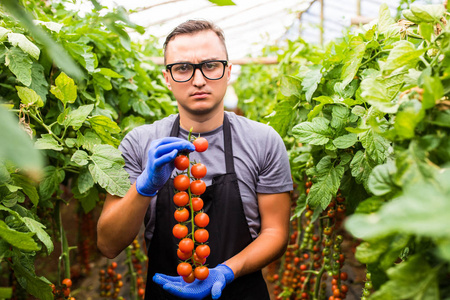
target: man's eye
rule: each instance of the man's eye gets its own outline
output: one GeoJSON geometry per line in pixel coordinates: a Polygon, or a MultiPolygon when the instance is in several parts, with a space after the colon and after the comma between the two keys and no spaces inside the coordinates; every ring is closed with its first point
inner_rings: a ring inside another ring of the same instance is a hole
{"type": "Polygon", "coordinates": [[[188,71],[192,69],[190,65],[186,64],[179,64],[181,65],[176,65],[174,69],[175,72],[184,72],[188,71]]]}
{"type": "Polygon", "coordinates": [[[208,70],[212,70],[218,67],[218,63],[216,62],[209,62],[204,64],[204,68],[208,70]]]}

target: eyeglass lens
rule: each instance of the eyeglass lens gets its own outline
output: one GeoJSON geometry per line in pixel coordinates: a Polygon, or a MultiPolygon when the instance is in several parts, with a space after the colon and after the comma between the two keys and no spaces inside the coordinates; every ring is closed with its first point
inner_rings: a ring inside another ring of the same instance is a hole
{"type": "MultiPolygon", "coordinates": [[[[221,62],[210,61],[212,62],[205,62],[200,64],[200,68],[204,76],[208,79],[214,80],[219,79],[224,75],[225,64],[221,62]]],[[[193,64],[185,63],[172,64],[171,73],[175,81],[189,81],[194,74],[196,68],[193,64]]]]}

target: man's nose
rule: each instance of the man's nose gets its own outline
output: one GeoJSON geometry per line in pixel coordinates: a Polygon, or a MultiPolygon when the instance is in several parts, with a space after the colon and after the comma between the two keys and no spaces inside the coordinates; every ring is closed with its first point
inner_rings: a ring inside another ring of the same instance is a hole
{"type": "Polygon", "coordinates": [[[196,69],[194,72],[193,81],[193,85],[196,86],[202,86],[206,84],[206,80],[203,75],[200,69],[196,69]]]}

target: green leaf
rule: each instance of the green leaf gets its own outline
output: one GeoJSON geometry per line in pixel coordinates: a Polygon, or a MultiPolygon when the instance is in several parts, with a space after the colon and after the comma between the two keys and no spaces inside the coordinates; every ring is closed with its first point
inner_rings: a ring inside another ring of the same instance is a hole
{"type": "Polygon", "coordinates": [[[27,106],[31,106],[35,104],[37,108],[45,106],[42,99],[35,91],[31,89],[26,87],[16,86],[17,92],[18,90],[18,95],[21,100],[22,103],[27,106]]]}
{"type": "Polygon", "coordinates": [[[99,86],[105,90],[110,90],[112,89],[111,80],[102,75],[98,73],[94,73],[93,76],[93,77],[95,84],[99,86]]]}
{"type": "Polygon", "coordinates": [[[299,98],[301,97],[301,79],[297,77],[293,76],[282,76],[281,79],[280,91],[282,95],[286,97],[295,96],[299,98]]]}
{"type": "Polygon", "coordinates": [[[88,193],[78,198],[82,206],[84,213],[88,213],[93,210],[96,206],[98,201],[99,201],[99,193],[96,187],[91,188],[88,193]]]}
{"type": "Polygon", "coordinates": [[[372,161],[373,161],[377,164],[381,164],[384,163],[386,158],[388,149],[390,146],[390,142],[385,138],[379,134],[375,132],[374,128],[372,128],[359,134],[358,135],[360,141],[367,152],[365,155],[368,155],[372,161]]]}
{"type": "Polygon", "coordinates": [[[389,75],[396,71],[396,72],[405,71],[411,68],[414,68],[418,62],[420,57],[426,50],[424,49],[420,49],[416,50],[414,44],[408,41],[404,40],[400,40],[394,44],[394,48],[390,52],[388,57],[386,61],[382,67],[382,72],[384,76],[389,75]]]}
{"type": "Polygon", "coordinates": [[[440,99],[444,94],[444,89],[441,80],[437,77],[425,76],[423,86],[424,90],[422,102],[424,109],[428,109],[434,107],[436,103],[436,101],[440,99]]]}
{"type": "Polygon", "coordinates": [[[399,256],[399,254],[403,248],[407,246],[410,239],[407,235],[395,235],[363,242],[358,246],[356,251],[355,256],[359,262],[366,264],[370,264],[375,263],[379,261],[386,265],[386,267],[391,267],[392,265],[399,256]]]}
{"type": "Polygon", "coordinates": [[[317,181],[313,184],[307,197],[307,202],[313,209],[319,206],[324,209],[328,206],[331,201],[332,197],[335,196],[339,188],[341,180],[343,176],[345,170],[343,165],[334,166],[331,156],[324,156],[319,162],[316,167],[316,177],[317,181]]]}
{"type": "Polygon", "coordinates": [[[417,24],[421,23],[421,19],[415,16],[410,9],[407,9],[402,11],[402,14],[405,18],[406,19],[417,24]]]}
{"type": "Polygon", "coordinates": [[[439,21],[443,16],[446,11],[445,10],[445,6],[441,4],[427,5],[422,5],[412,4],[410,7],[411,11],[417,19],[418,19],[423,22],[431,22],[435,23],[439,21]]]}
{"type": "Polygon", "coordinates": [[[333,134],[332,130],[328,126],[330,122],[326,118],[320,117],[316,117],[310,122],[304,122],[297,125],[293,127],[292,132],[294,136],[299,140],[299,142],[305,143],[309,143],[315,145],[324,145],[329,141],[333,134]]]}
{"type": "Polygon", "coordinates": [[[365,239],[377,238],[397,233],[415,234],[416,235],[439,239],[448,237],[450,234],[450,201],[450,189],[447,183],[450,182],[450,171],[448,170],[439,174],[438,181],[434,183],[423,181],[408,185],[404,190],[404,194],[385,204],[377,213],[369,215],[364,215],[354,214],[346,221],[347,227],[355,237],[365,239]]]}
{"type": "Polygon", "coordinates": [[[48,166],[44,168],[44,177],[40,183],[39,188],[40,195],[42,200],[45,200],[50,198],[54,192],[56,192],[59,188],[59,184],[64,180],[65,174],[64,170],[56,168],[57,167],[52,166],[48,166]]]}
{"type": "Polygon", "coordinates": [[[426,41],[431,42],[432,35],[434,31],[433,26],[432,24],[428,23],[421,22],[419,25],[419,32],[426,41]]]}
{"type": "Polygon", "coordinates": [[[341,78],[342,82],[341,84],[341,88],[345,88],[354,78],[360,66],[366,50],[366,45],[363,41],[362,37],[358,36],[355,36],[351,38],[349,47],[348,57],[345,59],[343,68],[342,69],[341,78]]]}
{"type": "Polygon", "coordinates": [[[207,0],[210,2],[215,4],[219,6],[236,5],[233,1],[229,0],[207,0]]]}
{"type": "Polygon", "coordinates": [[[31,83],[29,87],[33,90],[39,95],[45,105],[47,95],[48,93],[48,86],[49,86],[44,73],[44,68],[41,64],[37,62],[33,62],[31,72],[32,79],[31,83]]]}
{"type": "Polygon", "coordinates": [[[40,248],[33,238],[34,234],[33,232],[29,232],[25,233],[14,230],[7,226],[7,225],[4,221],[0,220],[0,238],[4,240],[12,246],[17,248],[23,251],[36,251],[40,250],[40,248]]]}
{"type": "Polygon", "coordinates": [[[424,255],[420,254],[415,254],[405,261],[390,268],[387,272],[389,279],[378,291],[371,295],[370,299],[378,300],[395,299],[410,299],[425,300],[440,299],[440,296],[438,282],[438,277],[439,267],[431,268],[424,255]]]}
{"type": "Polygon", "coordinates": [[[333,140],[333,144],[339,149],[344,149],[349,148],[354,145],[357,141],[358,140],[357,136],[358,135],[354,133],[350,133],[345,135],[340,136],[333,140]]]}
{"type": "Polygon", "coordinates": [[[346,107],[342,105],[333,105],[332,108],[332,116],[331,120],[330,125],[339,132],[342,129],[348,124],[349,118],[350,110],[346,107]]]}
{"type": "Polygon", "coordinates": [[[322,110],[325,105],[328,104],[334,103],[333,99],[331,97],[327,96],[319,96],[312,99],[321,103],[319,104],[314,106],[314,109],[309,112],[308,115],[308,120],[310,121],[316,117],[322,110]]]}
{"type": "Polygon", "coordinates": [[[39,48],[33,43],[24,36],[23,34],[10,32],[9,34],[8,32],[8,41],[14,46],[19,47],[26,53],[27,53],[34,58],[34,59],[39,60],[40,52],[39,48]]]}
{"type": "Polygon", "coordinates": [[[387,164],[378,165],[375,167],[369,176],[368,182],[368,186],[370,190],[374,195],[381,196],[386,194],[392,191],[396,187],[392,179],[393,174],[395,174],[396,170],[396,166],[392,163],[385,163],[387,164]]]}
{"type": "Polygon", "coordinates": [[[53,243],[50,236],[48,234],[43,228],[47,228],[42,224],[38,222],[33,219],[26,217],[22,218],[22,219],[25,224],[30,231],[31,232],[35,233],[37,238],[44,244],[47,250],[47,254],[50,255],[54,248],[53,243]]]}
{"type": "Polygon", "coordinates": [[[386,3],[382,3],[380,6],[379,10],[379,14],[377,28],[378,26],[378,31],[383,34],[384,33],[389,29],[391,25],[395,24],[395,20],[391,17],[390,9],[386,3]]]}
{"type": "Polygon", "coordinates": [[[82,166],[87,165],[88,163],[88,155],[85,151],[81,150],[78,150],[72,155],[71,160],[71,161],[75,162],[77,165],[82,166]]]}
{"type": "Polygon", "coordinates": [[[123,78],[123,76],[112,70],[108,68],[98,68],[100,69],[96,70],[96,73],[101,74],[108,77],[115,78],[123,78]]]}
{"type": "Polygon", "coordinates": [[[7,38],[7,33],[11,32],[10,30],[0,26],[0,41],[2,41],[6,36],[7,38]]]}
{"type": "Polygon", "coordinates": [[[50,300],[54,299],[52,291],[51,284],[46,278],[42,277],[37,277],[34,271],[30,269],[25,267],[20,261],[14,260],[12,268],[17,279],[21,286],[29,293],[34,296],[38,299],[43,300],[50,300]]]}
{"type": "Polygon", "coordinates": [[[59,100],[61,100],[64,105],[68,103],[74,103],[77,97],[77,87],[75,84],[73,79],[69,77],[63,72],[61,72],[59,76],[56,78],[54,87],[52,84],[50,92],[56,96],[59,100]]]}
{"type": "Polygon", "coordinates": [[[39,201],[39,197],[35,184],[29,177],[19,174],[11,174],[11,177],[13,181],[13,183],[21,187],[23,192],[28,196],[30,200],[34,205],[35,206],[37,205],[39,201]]]}
{"type": "Polygon", "coordinates": [[[77,133],[77,142],[78,144],[83,146],[83,148],[93,153],[93,149],[95,145],[103,143],[102,142],[102,141],[98,135],[94,132],[90,130],[86,130],[84,133],[84,137],[83,135],[79,130],[77,133]]]}
{"type": "Polygon", "coordinates": [[[43,134],[42,133],[41,138],[38,138],[35,143],[35,148],[38,149],[48,149],[52,150],[59,151],[63,150],[63,148],[59,143],[53,136],[52,134],[43,134]]]}
{"type": "Polygon", "coordinates": [[[26,86],[30,86],[32,80],[31,71],[33,62],[28,55],[18,48],[14,47],[7,51],[5,58],[5,64],[16,77],[22,83],[26,86]]]}
{"type": "Polygon", "coordinates": [[[39,171],[43,166],[43,156],[33,147],[33,143],[31,139],[18,125],[18,120],[9,112],[0,107],[0,126],[3,130],[0,130],[0,144],[2,145],[0,148],[0,159],[7,159],[13,161],[17,166],[25,169],[26,170],[30,170],[39,171]]]}
{"type": "Polygon", "coordinates": [[[394,125],[396,132],[401,138],[408,139],[415,137],[415,129],[417,125],[421,122],[425,115],[425,112],[422,107],[422,102],[413,98],[411,101],[405,102],[401,104],[397,113],[394,125]]]}
{"type": "Polygon", "coordinates": [[[109,194],[115,195],[124,196],[130,187],[130,183],[128,177],[128,173],[123,169],[124,161],[120,151],[117,149],[109,145],[94,145],[93,153],[90,157],[91,162],[88,167],[94,181],[107,190],[109,194]]]}
{"type": "Polygon", "coordinates": [[[12,287],[0,287],[0,299],[8,299],[12,297],[12,287]]]}
{"type": "Polygon", "coordinates": [[[97,115],[99,116],[94,116],[88,119],[92,129],[95,131],[102,140],[104,142],[117,147],[119,143],[119,141],[110,135],[120,133],[121,131],[120,127],[113,121],[109,118],[105,116],[97,115]]]}
{"type": "Polygon", "coordinates": [[[89,168],[83,168],[80,172],[77,182],[78,184],[78,189],[79,193],[84,194],[95,185],[94,181],[88,169],[89,168]]]}
{"type": "Polygon", "coordinates": [[[95,105],[92,104],[88,105],[84,105],[80,106],[76,109],[68,113],[66,117],[64,119],[63,123],[66,128],[70,126],[72,126],[74,130],[78,130],[83,124],[93,109],[95,105]]]}
{"type": "Polygon", "coordinates": [[[123,133],[124,134],[128,133],[128,132],[137,127],[145,124],[145,119],[141,117],[132,115],[125,117],[120,123],[119,125],[123,133]]]}
{"type": "Polygon", "coordinates": [[[308,66],[307,69],[306,73],[301,84],[303,88],[303,91],[305,91],[305,96],[307,101],[310,102],[312,97],[320,82],[322,77],[323,76],[321,71],[322,69],[322,65],[316,65],[308,66]]]}
{"type": "Polygon", "coordinates": [[[44,22],[39,20],[35,20],[35,23],[38,24],[45,26],[48,29],[54,32],[59,33],[61,29],[63,26],[62,24],[54,22],[44,22]]]}
{"type": "Polygon", "coordinates": [[[266,117],[267,123],[275,129],[281,136],[285,136],[291,128],[293,122],[296,118],[297,114],[297,110],[294,108],[297,104],[298,100],[294,97],[289,97],[279,102],[278,102],[272,113],[266,117]]]}

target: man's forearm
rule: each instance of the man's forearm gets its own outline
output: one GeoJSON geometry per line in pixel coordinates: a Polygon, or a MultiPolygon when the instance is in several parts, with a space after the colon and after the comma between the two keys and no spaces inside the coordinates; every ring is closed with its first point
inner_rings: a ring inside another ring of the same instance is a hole
{"type": "Polygon", "coordinates": [[[134,183],[130,188],[126,195],[122,198],[115,196],[108,195],[105,202],[102,213],[97,224],[97,245],[102,254],[109,258],[114,258],[134,240],[138,233],[142,225],[144,217],[152,197],[146,197],[141,195],[137,192],[134,183]]]}

